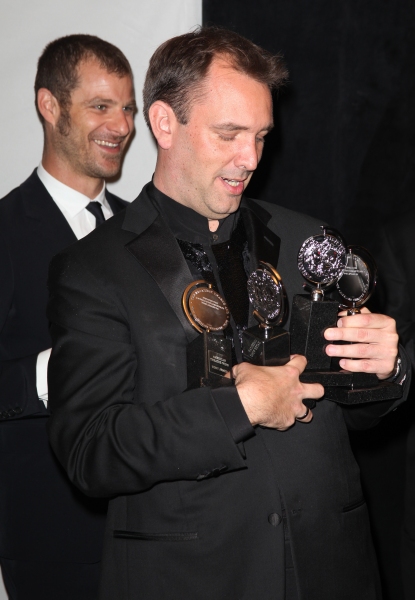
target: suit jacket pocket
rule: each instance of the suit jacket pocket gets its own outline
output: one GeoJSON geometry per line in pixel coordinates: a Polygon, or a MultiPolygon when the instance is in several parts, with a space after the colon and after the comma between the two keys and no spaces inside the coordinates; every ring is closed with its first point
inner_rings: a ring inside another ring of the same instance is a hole
{"type": "Polygon", "coordinates": [[[193,541],[199,539],[197,532],[182,532],[160,533],[154,533],[119,530],[114,530],[113,534],[114,538],[130,539],[135,540],[150,541],[173,542],[180,542],[193,541]]]}

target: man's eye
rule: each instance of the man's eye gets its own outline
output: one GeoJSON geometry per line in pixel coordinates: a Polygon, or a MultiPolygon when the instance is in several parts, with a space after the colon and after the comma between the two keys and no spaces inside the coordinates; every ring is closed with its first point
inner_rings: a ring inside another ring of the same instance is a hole
{"type": "Polygon", "coordinates": [[[135,112],[135,107],[131,106],[125,106],[124,108],[123,106],[123,111],[126,112],[131,112],[131,113],[135,112]]]}
{"type": "Polygon", "coordinates": [[[224,140],[225,141],[233,141],[235,138],[235,136],[228,136],[221,134],[219,134],[220,139],[224,140]]]}
{"type": "Polygon", "coordinates": [[[106,106],[104,105],[98,104],[100,105],[96,105],[95,107],[96,109],[101,111],[106,109],[106,106]]]}
{"type": "Polygon", "coordinates": [[[259,143],[264,144],[265,142],[265,138],[261,137],[257,137],[256,139],[257,143],[259,143]]]}

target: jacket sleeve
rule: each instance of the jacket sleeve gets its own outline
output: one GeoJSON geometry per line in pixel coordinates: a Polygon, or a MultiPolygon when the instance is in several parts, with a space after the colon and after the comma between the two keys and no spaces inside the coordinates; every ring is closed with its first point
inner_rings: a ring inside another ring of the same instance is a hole
{"type": "MultiPolygon", "coordinates": [[[[130,327],[111,292],[69,253],[62,253],[52,261],[49,277],[50,301],[48,309],[53,345],[48,374],[50,411],[52,415],[48,425],[51,444],[60,461],[75,484],[87,495],[108,496],[140,492],[160,482],[184,479],[195,480],[247,467],[208,388],[187,391],[170,397],[153,398],[151,388],[136,398],[135,381],[140,374],[134,346],[131,342],[130,327]]],[[[160,378],[164,368],[160,363],[160,378]]]]}
{"type": "Polygon", "coordinates": [[[13,310],[14,280],[15,275],[7,246],[0,236],[0,279],[1,283],[0,304],[0,420],[10,420],[32,416],[38,416],[47,414],[45,407],[38,397],[36,386],[36,368],[37,354],[10,359],[8,349],[5,342],[6,333],[8,326],[8,319],[13,310]]]}

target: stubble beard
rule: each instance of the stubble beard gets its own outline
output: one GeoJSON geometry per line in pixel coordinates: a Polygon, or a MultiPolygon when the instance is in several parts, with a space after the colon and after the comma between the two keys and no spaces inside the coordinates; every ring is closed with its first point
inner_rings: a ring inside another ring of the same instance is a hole
{"type": "Polygon", "coordinates": [[[72,129],[69,111],[63,110],[57,123],[57,129],[59,136],[56,140],[56,148],[59,154],[65,157],[65,159],[75,171],[83,175],[94,178],[103,179],[110,178],[116,176],[120,171],[123,153],[121,152],[113,157],[109,156],[105,157],[105,165],[101,164],[94,158],[93,153],[88,151],[83,144],[72,135],[72,129]]]}

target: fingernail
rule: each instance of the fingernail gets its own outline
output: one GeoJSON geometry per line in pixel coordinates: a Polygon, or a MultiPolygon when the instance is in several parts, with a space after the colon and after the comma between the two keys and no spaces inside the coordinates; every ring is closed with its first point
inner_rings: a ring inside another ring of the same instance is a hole
{"type": "Polygon", "coordinates": [[[337,323],[337,327],[342,327],[342,319],[339,319],[337,323]]]}

